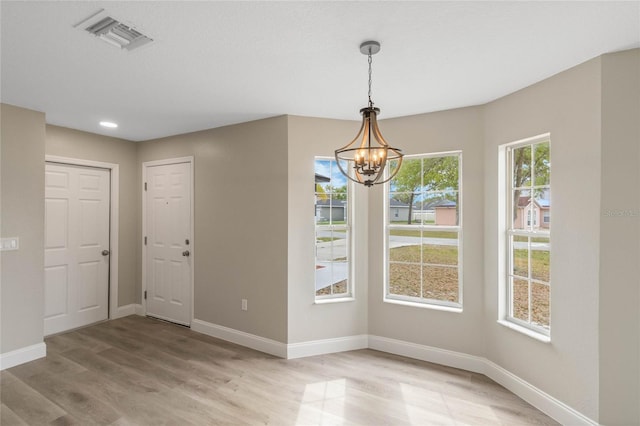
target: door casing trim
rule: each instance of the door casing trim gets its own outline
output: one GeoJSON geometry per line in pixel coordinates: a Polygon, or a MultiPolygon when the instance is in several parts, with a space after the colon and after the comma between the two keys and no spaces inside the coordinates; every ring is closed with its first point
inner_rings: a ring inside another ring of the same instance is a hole
{"type": "Polygon", "coordinates": [[[82,159],[50,155],[45,155],[45,163],[52,163],[108,169],[110,170],[110,222],[109,243],[110,257],[109,262],[110,266],[109,273],[109,301],[108,318],[113,319],[118,317],[118,271],[119,249],[119,164],[82,159]]]}
{"type": "Polygon", "coordinates": [[[146,301],[143,296],[146,289],[146,247],[144,243],[144,238],[147,234],[146,211],[147,207],[144,183],[147,182],[147,168],[155,166],[168,165],[184,163],[189,163],[190,167],[189,181],[190,199],[190,252],[191,262],[190,267],[191,271],[190,278],[190,309],[190,326],[195,318],[194,307],[194,288],[195,252],[194,215],[194,201],[195,197],[194,188],[194,156],[188,156],[182,157],[143,162],[142,165],[142,180],[141,184],[142,202],[142,231],[140,244],[142,248],[141,250],[142,256],[141,260],[142,284],[141,302],[142,308],[142,315],[146,315],[147,310],[146,301]]]}

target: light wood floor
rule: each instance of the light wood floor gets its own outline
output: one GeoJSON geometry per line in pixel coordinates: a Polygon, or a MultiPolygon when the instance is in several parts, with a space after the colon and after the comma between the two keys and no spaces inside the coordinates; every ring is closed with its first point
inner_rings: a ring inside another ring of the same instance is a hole
{"type": "Polygon", "coordinates": [[[520,425],[531,424],[557,424],[552,420],[485,376],[370,350],[363,350],[292,360],[284,360],[209,337],[178,326],[146,318],[130,316],[46,339],[48,357],[2,371],[1,376],[1,425],[48,424],[160,425],[255,424],[289,425],[294,424],[426,425],[447,424],[520,425]]]}

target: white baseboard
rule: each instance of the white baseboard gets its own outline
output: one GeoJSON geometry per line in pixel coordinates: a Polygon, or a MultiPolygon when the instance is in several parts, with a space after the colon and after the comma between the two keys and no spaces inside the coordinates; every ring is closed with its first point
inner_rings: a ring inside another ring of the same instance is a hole
{"type": "Polygon", "coordinates": [[[111,319],[115,319],[120,318],[127,316],[132,315],[135,313],[135,304],[128,304],[130,305],[121,306],[117,307],[116,310],[111,319]]]}
{"type": "Polygon", "coordinates": [[[560,423],[567,425],[586,425],[593,426],[599,424],[555,398],[489,360],[485,358],[423,345],[392,339],[369,335],[369,348],[421,360],[483,374],[490,378],[560,423]]]}
{"type": "Polygon", "coordinates": [[[21,364],[35,360],[46,356],[46,344],[43,342],[15,350],[5,353],[0,354],[0,370],[7,369],[21,364]]]}
{"type": "Polygon", "coordinates": [[[594,426],[599,424],[595,421],[577,411],[550,395],[489,360],[485,359],[485,375],[506,388],[563,425],[585,425],[594,426]]]}
{"type": "Polygon", "coordinates": [[[141,316],[145,316],[146,314],[146,312],[143,305],[141,304],[136,304],[134,305],[135,311],[135,315],[141,316]]]}
{"type": "Polygon", "coordinates": [[[383,337],[369,335],[369,348],[385,352],[404,356],[425,361],[484,374],[484,358],[453,351],[383,337]]]}
{"type": "Polygon", "coordinates": [[[339,338],[335,338],[289,344],[287,346],[287,359],[291,359],[325,354],[355,350],[368,348],[368,335],[357,335],[339,338]]]}
{"type": "Polygon", "coordinates": [[[273,355],[282,358],[286,358],[287,354],[287,345],[280,342],[255,335],[196,319],[191,322],[191,330],[198,332],[227,341],[273,355]]]}

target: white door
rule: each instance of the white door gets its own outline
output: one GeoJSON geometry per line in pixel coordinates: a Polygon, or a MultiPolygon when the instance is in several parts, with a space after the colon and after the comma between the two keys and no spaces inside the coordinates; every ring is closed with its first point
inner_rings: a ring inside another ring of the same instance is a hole
{"type": "Polygon", "coordinates": [[[146,234],[145,266],[146,310],[147,315],[185,325],[190,325],[191,317],[191,261],[192,257],[191,214],[191,163],[178,163],[161,165],[145,166],[146,184],[145,220],[146,234]]]}
{"type": "Polygon", "coordinates": [[[109,266],[110,178],[110,170],[68,165],[47,163],[45,167],[45,236],[44,240],[45,252],[45,299],[44,334],[48,335],[108,319],[109,266]]]}

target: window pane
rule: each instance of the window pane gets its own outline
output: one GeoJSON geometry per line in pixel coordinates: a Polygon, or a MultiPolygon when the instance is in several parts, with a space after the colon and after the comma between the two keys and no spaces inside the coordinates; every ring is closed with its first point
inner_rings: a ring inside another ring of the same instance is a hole
{"type": "MultiPolygon", "coordinates": [[[[397,231],[408,235],[390,235],[389,240],[389,260],[395,262],[420,262],[421,257],[420,230],[397,230],[397,231]],[[414,233],[417,233],[417,236],[410,236],[414,233]]],[[[390,232],[396,231],[395,229],[390,232]]]]}
{"type": "Polygon", "coordinates": [[[458,205],[458,192],[437,192],[435,193],[425,193],[424,206],[426,210],[433,213],[433,224],[443,226],[457,226],[459,214],[458,205]]]}
{"type": "Polygon", "coordinates": [[[531,266],[532,278],[536,280],[543,281],[548,283],[550,279],[550,243],[548,238],[536,238],[538,237],[532,239],[531,248],[531,266]]]}
{"type": "Polygon", "coordinates": [[[513,188],[526,187],[531,186],[531,145],[527,145],[512,150],[512,182],[513,188]]]}
{"type": "Polygon", "coordinates": [[[513,236],[512,248],[513,254],[512,252],[513,266],[512,271],[513,275],[516,275],[525,278],[529,278],[529,260],[528,237],[517,236],[513,236]]]}
{"type": "Polygon", "coordinates": [[[423,201],[420,196],[418,200],[413,202],[411,212],[412,223],[420,225],[427,224],[435,224],[435,213],[433,209],[428,209],[428,206],[423,201]]]}
{"type": "Polygon", "coordinates": [[[531,305],[532,307],[532,322],[545,327],[549,327],[549,319],[550,315],[549,302],[549,286],[545,284],[532,283],[532,295],[531,293],[532,301],[531,305]]]}
{"type": "Polygon", "coordinates": [[[531,215],[530,211],[532,206],[529,190],[515,190],[512,192],[513,218],[513,229],[527,229],[530,227],[531,219],[531,215]]]}
{"type": "Polygon", "coordinates": [[[549,185],[550,181],[550,156],[549,143],[545,142],[533,146],[534,158],[533,162],[534,166],[535,184],[536,186],[549,185]]]}
{"type": "Polygon", "coordinates": [[[330,196],[330,213],[329,215],[331,224],[345,224],[347,220],[347,214],[348,212],[346,198],[346,194],[340,194],[332,193],[330,196]]]}
{"type": "Polygon", "coordinates": [[[425,191],[457,191],[459,186],[458,172],[459,156],[442,156],[444,157],[423,158],[423,186],[425,191]]]}
{"type": "Polygon", "coordinates": [[[452,302],[458,302],[459,285],[458,274],[458,269],[455,267],[427,266],[423,267],[423,297],[438,300],[444,300],[452,302]]]}
{"type": "Polygon", "coordinates": [[[550,191],[547,189],[539,189],[535,191],[535,202],[536,206],[539,210],[539,219],[537,227],[539,229],[548,229],[550,226],[550,191]]]}
{"type": "Polygon", "coordinates": [[[347,280],[349,271],[347,253],[347,245],[346,232],[327,230],[329,231],[317,231],[316,236],[316,291],[324,289],[341,282],[347,280]]]}
{"type": "Polygon", "coordinates": [[[512,317],[529,322],[529,296],[528,281],[515,278],[512,278],[512,289],[511,293],[512,297],[512,310],[513,308],[512,317]]]}
{"type": "Polygon", "coordinates": [[[404,159],[400,170],[396,176],[390,181],[390,192],[413,192],[422,186],[422,164],[421,159],[409,158],[408,159],[404,159]]]}
{"type": "Polygon", "coordinates": [[[395,193],[390,193],[389,204],[389,219],[390,223],[407,224],[412,224],[409,220],[410,216],[409,212],[411,203],[415,200],[415,193],[397,192],[395,193]]]}
{"type": "Polygon", "coordinates": [[[421,297],[421,268],[419,264],[411,264],[389,263],[389,294],[416,297],[421,297]]]}
{"type": "MultiPolygon", "coordinates": [[[[427,244],[423,245],[423,264],[442,265],[458,265],[458,249],[457,245],[448,245],[450,243],[457,243],[457,240],[452,240],[449,241],[443,240],[447,245],[440,244],[427,244]]],[[[433,239],[425,239],[422,241],[428,241],[433,239]]]]}

